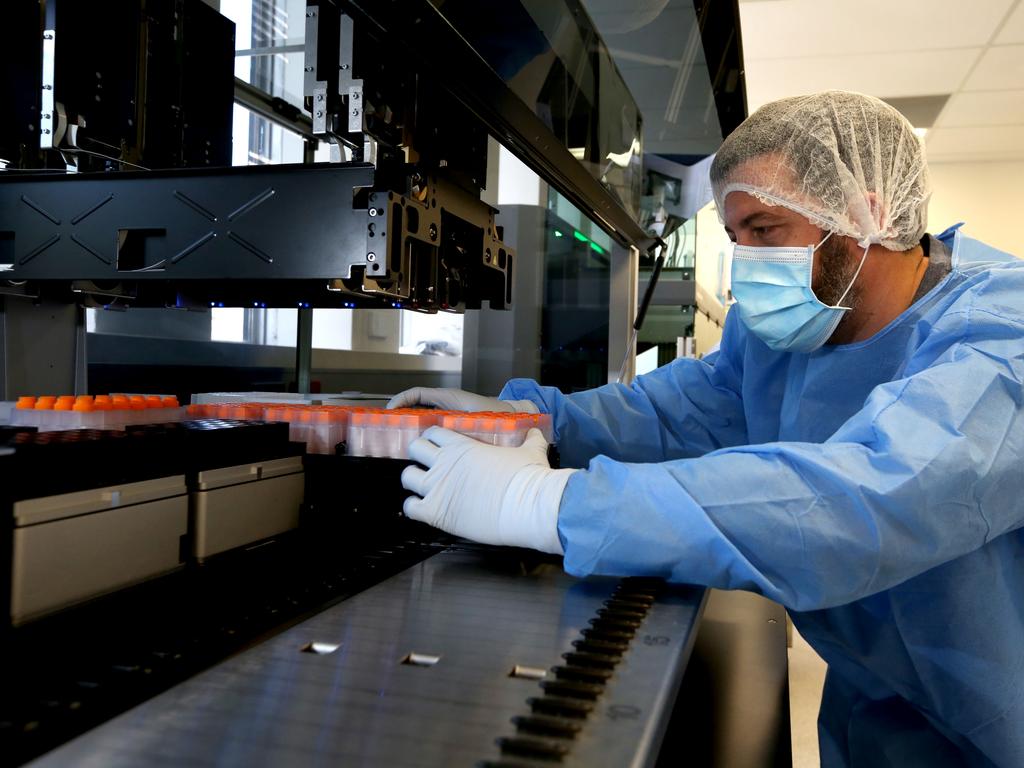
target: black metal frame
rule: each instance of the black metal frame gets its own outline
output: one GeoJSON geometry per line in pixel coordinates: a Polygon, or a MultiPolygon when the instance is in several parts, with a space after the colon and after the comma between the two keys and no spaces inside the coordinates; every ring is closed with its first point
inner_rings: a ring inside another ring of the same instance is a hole
{"type": "MultiPolygon", "coordinates": [[[[428,0],[310,0],[307,9],[307,96],[312,115],[312,134],[345,145],[354,156],[372,163],[175,171],[49,177],[13,174],[0,178],[0,292],[24,288],[59,299],[85,298],[90,305],[196,306],[405,307],[428,311],[510,307],[514,252],[503,244],[492,210],[477,198],[485,175],[487,131],[496,136],[619,242],[646,250],[658,241],[648,235],[445,18],[438,6],[428,0]],[[367,98],[394,100],[404,117],[393,125],[374,124],[360,105],[367,98]],[[354,78],[355,55],[366,61],[376,82],[354,78]]],[[[566,0],[568,8],[590,24],[578,0],[566,0]]],[[[594,56],[608,55],[600,45],[594,56]]]]}
{"type": "Polygon", "coordinates": [[[739,8],[738,0],[693,0],[701,34],[701,39],[708,67],[723,139],[729,135],[747,116],[747,101],[739,8]]]}
{"type": "Polygon", "coordinates": [[[470,262],[457,274],[442,270],[421,276],[401,261],[413,241],[433,245],[443,253],[446,232],[435,197],[420,203],[383,190],[374,192],[375,169],[367,164],[350,163],[66,176],[0,177],[0,276],[11,286],[30,280],[45,294],[68,297],[68,289],[98,305],[193,307],[207,306],[390,307],[433,308],[434,296],[426,288],[438,282],[437,300],[445,309],[480,308],[482,299],[499,308],[510,304],[511,259],[498,261],[500,238],[491,210],[480,203],[478,226],[494,246],[481,255],[481,265],[470,262]],[[387,230],[395,220],[402,235],[389,250],[387,230]],[[409,231],[413,208],[422,210],[420,225],[409,231]]]}
{"type": "MultiPolygon", "coordinates": [[[[656,244],[657,239],[647,234],[624,208],[559,141],[542,121],[507,85],[444,17],[443,10],[428,0],[337,0],[339,5],[356,19],[370,25],[388,40],[396,54],[419,63],[483,124],[494,136],[622,245],[635,245],[644,252],[656,244]]],[[[587,18],[579,0],[570,0],[575,14],[587,18]]]]}

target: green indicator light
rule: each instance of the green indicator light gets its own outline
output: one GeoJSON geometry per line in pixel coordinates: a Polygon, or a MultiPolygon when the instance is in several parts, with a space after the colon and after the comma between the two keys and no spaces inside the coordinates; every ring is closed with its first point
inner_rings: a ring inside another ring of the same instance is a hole
{"type": "Polygon", "coordinates": [[[604,254],[605,253],[604,249],[600,246],[593,242],[590,242],[590,247],[595,251],[600,254],[604,254]]]}
{"type": "Polygon", "coordinates": [[[588,238],[579,231],[574,231],[574,237],[578,240],[584,242],[589,242],[588,238]]]}
{"type": "Polygon", "coordinates": [[[556,229],[555,231],[554,229],[554,236],[557,237],[563,237],[563,233],[560,231],[556,229]]]}

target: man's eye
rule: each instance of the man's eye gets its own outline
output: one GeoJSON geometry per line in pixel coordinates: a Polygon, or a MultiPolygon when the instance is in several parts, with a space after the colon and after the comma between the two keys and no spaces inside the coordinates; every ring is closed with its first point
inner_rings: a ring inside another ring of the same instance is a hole
{"type": "Polygon", "coordinates": [[[752,230],[755,235],[759,237],[765,237],[772,231],[777,227],[773,226],[759,226],[761,227],[756,227],[752,230]]]}

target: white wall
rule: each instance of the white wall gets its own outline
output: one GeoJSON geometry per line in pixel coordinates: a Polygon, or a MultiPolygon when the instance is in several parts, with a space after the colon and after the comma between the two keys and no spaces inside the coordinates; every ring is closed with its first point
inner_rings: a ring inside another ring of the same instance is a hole
{"type": "Polygon", "coordinates": [[[546,188],[542,189],[541,178],[524,163],[502,145],[499,149],[499,165],[497,199],[496,206],[509,205],[545,205],[546,188]]]}
{"type": "Polygon", "coordinates": [[[695,351],[698,357],[703,356],[720,342],[726,314],[729,307],[729,292],[731,280],[731,259],[733,246],[719,220],[713,200],[696,213],[696,267],[695,271],[697,310],[694,323],[695,351]]]}
{"type": "Polygon", "coordinates": [[[1021,218],[1024,213],[1024,161],[947,163],[932,163],[930,167],[934,191],[928,213],[928,231],[936,235],[950,225],[964,220],[963,233],[1024,259],[1024,230],[1021,226],[1021,218]]]}

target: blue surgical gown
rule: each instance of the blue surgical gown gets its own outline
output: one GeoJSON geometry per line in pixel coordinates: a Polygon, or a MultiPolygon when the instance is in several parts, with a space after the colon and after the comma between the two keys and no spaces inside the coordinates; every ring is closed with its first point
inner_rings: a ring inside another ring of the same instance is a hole
{"type": "Polygon", "coordinates": [[[564,466],[586,467],[568,480],[557,523],[571,574],[655,575],[680,582],[754,591],[786,605],[799,631],[830,665],[818,724],[823,766],[1024,766],[1024,264],[956,232],[952,239],[952,270],[943,281],[870,339],[804,354],[774,352],[746,330],[737,313],[729,313],[720,352],[710,362],[680,359],[633,382],[567,395],[524,379],[509,381],[501,397],[530,400],[551,414],[564,466]]]}

